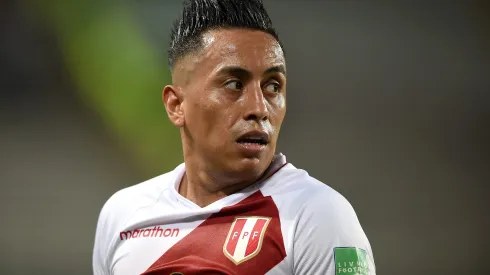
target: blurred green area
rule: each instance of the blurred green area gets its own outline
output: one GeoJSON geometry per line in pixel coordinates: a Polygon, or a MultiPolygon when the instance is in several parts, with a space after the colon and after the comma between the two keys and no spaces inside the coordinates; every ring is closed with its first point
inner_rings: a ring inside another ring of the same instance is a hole
{"type": "Polygon", "coordinates": [[[171,81],[167,65],[147,40],[131,12],[129,1],[100,1],[94,0],[74,1],[52,0],[39,1],[31,0],[27,6],[30,11],[39,15],[55,33],[62,51],[66,68],[77,86],[82,100],[87,106],[97,113],[106,127],[113,133],[121,148],[127,149],[142,176],[147,177],[158,175],[172,169],[183,160],[179,132],[168,120],[161,98],[162,88],[171,81]]]}

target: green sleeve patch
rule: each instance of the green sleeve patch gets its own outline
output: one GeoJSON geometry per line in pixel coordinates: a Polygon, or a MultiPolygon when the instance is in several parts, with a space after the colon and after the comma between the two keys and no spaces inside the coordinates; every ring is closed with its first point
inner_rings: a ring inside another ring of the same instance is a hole
{"type": "Polygon", "coordinates": [[[365,250],[353,247],[335,247],[334,250],[335,267],[336,271],[335,275],[368,275],[369,273],[368,256],[365,250]]]}

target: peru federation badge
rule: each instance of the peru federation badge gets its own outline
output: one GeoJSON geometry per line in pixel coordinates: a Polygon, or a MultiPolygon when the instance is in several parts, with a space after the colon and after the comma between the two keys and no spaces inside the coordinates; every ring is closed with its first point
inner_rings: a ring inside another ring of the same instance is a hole
{"type": "Polygon", "coordinates": [[[368,256],[366,251],[358,248],[352,247],[335,247],[334,250],[335,265],[336,271],[335,275],[368,275],[369,273],[368,256]]]}
{"type": "Polygon", "coordinates": [[[259,217],[254,216],[250,217],[236,217],[230,228],[228,235],[223,247],[223,251],[226,257],[228,258],[237,265],[238,265],[256,256],[260,252],[267,227],[271,219],[270,217],[259,217]]]}

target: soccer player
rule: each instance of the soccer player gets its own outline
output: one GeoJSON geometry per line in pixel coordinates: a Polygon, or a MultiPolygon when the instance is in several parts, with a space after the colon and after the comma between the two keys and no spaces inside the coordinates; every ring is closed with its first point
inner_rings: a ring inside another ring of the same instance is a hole
{"type": "Polygon", "coordinates": [[[182,17],[175,25],[171,35],[169,62],[172,74],[172,85],[165,86],[162,96],[170,121],[180,129],[183,147],[184,162],[172,171],[137,185],[119,191],[106,202],[99,217],[93,254],[93,270],[96,275],[173,274],[263,274],[286,275],[292,274],[373,275],[375,271],[373,256],[369,242],[350,203],[339,193],[287,162],[283,154],[275,152],[279,131],[286,112],[286,62],[283,47],[260,0],[190,0],[184,6],[182,17]]]}

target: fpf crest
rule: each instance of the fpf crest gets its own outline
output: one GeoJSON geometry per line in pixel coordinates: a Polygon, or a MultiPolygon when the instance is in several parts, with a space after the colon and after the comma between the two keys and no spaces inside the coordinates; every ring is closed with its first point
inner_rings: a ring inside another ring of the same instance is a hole
{"type": "Polygon", "coordinates": [[[236,217],[230,228],[228,235],[223,247],[223,251],[226,257],[227,257],[233,262],[238,265],[256,256],[260,252],[267,227],[271,219],[270,217],[251,216],[249,217],[236,217]]]}

